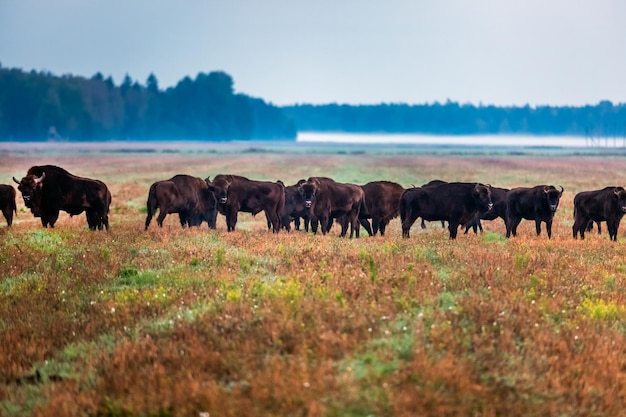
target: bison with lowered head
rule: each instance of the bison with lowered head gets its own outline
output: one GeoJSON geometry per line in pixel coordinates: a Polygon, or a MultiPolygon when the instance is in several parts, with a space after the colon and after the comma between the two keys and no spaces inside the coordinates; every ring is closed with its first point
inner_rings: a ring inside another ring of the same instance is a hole
{"type": "Polygon", "coordinates": [[[509,238],[511,234],[517,236],[517,228],[522,219],[535,220],[536,230],[537,237],[541,232],[541,221],[545,222],[548,238],[551,238],[553,219],[559,204],[560,199],[564,190],[562,186],[560,191],[551,185],[538,185],[534,187],[520,187],[512,189],[507,193],[507,208],[506,237],[509,238]]]}
{"type": "Polygon", "coordinates": [[[613,241],[617,241],[617,234],[620,222],[626,211],[626,190],[620,186],[610,186],[600,190],[580,192],[574,198],[574,213],[573,236],[576,240],[578,232],[583,240],[585,232],[593,222],[598,223],[598,228],[601,221],[606,221],[610,239],[613,241]]]}
{"type": "Polygon", "coordinates": [[[237,221],[238,211],[247,212],[255,215],[264,210],[267,220],[271,223],[273,233],[279,233],[281,224],[281,216],[285,202],[285,192],[283,182],[272,182],[251,180],[243,176],[218,174],[211,182],[210,177],[205,180],[208,186],[215,194],[219,212],[226,216],[227,231],[234,231],[237,221]]]}
{"type": "Polygon", "coordinates": [[[402,222],[402,232],[404,238],[408,238],[410,228],[419,217],[428,221],[448,221],[449,239],[456,239],[459,225],[466,224],[478,214],[492,209],[490,186],[478,183],[451,182],[422,187],[416,187],[405,190],[400,199],[400,214],[402,222]]]}
{"type": "MultiPolygon", "coordinates": [[[[399,216],[400,208],[400,198],[405,189],[400,184],[389,181],[372,181],[360,187],[364,190],[368,215],[372,221],[371,227],[373,236],[380,231],[380,236],[384,236],[387,226],[391,220],[399,216]]],[[[361,223],[365,226],[363,219],[361,223]]]]}
{"type": "Polygon", "coordinates": [[[36,217],[40,217],[43,227],[53,227],[62,209],[71,215],[76,215],[85,212],[89,228],[93,230],[109,229],[108,217],[111,200],[111,195],[107,187],[102,181],[75,176],[64,169],[54,165],[45,165],[43,166],[34,166],[29,169],[26,176],[19,181],[13,176],[13,180],[18,184],[18,189],[21,193],[25,204],[36,217]]]}
{"type": "Polygon", "coordinates": [[[367,214],[364,191],[359,185],[337,182],[330,178],[324,177],[310,177],[304,182],[300,183],[300,190],[306,208],[310,209],[311,230],[317,234],[318,223],[323,235],[328,232],[332,223],[332,219],[346,217],[340,222],[342,226],[341,237],[346,237],[348,225],[350,225],[350,239],[354,236],[358,238],[360,233],[359,216],[367,214]]]}
{"type": "Polygon", "coordinates": [[[16,193],[14,188],[10,185],[0,184],[0,208],[6,220],[9,227],[12,225],[13,217],[13,213],[17,214],[16,203],[16,193]]]}
{"type": "Polygon", "coordinates": [[[157,209],[159,209],[159,214],[157,218],[157,224],[161,227],[167,214],[178,213],[181,226],[199,226],[203,221],[207,222],[209,228],[215,229],[217,216],[216,201],[213,193],[202,178],[179,174],[169,179],[153,183],[150,188],[147,203],[147,215],[145,224],[146,231],[157,209]]]}

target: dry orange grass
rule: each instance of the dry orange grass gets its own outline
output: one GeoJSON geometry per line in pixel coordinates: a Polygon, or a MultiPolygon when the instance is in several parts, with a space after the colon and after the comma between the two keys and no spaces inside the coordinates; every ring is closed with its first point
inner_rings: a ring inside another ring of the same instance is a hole
{"type": "Polygon", "coordinates": [[[2,415],[71,416],[196,415],[205,412],[213,416],[270,415],[334,416],[359,415],[435,416],[622,415],[626,405],[626,325],[626,238],[622,229],[617,244],[594,232],[584,241],[571,238],[572,199],[576,192],[626,182],[622,159],[594,157],[492,156],[234,154],[206,155],[113,155],[69,157],[0,156],[0,183],[23,175],[32,164],[56,163],[79,175],[104,179],[114,195],[111,232],[88,232],[84,216],[62,216],[54,230],[44,230],[29,213],[20,211],[13,228],[0,227],[0,408],[2,415]],[[545,183],[565,186],[566,190],[555,221],[552,240],[534,236],[534,222],[523,221],[516,239],[505,240],[502,220],[486,222],[484,235],[461,235],[453,242],[435,221],[423,232],[416,223],[410,239],[402,239],[398,219],[391,223],[386,237],[341,239],[335,228],[328,237],[300,232],[268,234],[264,216],[241,215],[235,232],[227,233],[221,215],[215,232],[205,227],[181,230],[177,218],[168,215],[162,230],[154,224],[144,233],[142,210],[150,183],[180,173],[210,177],[223,171],[263,179],[283,179],[287,184],[320,173],[346,181],[394,180],[408,186],[434,179],[481,181],[504,187],[545,183]]]}

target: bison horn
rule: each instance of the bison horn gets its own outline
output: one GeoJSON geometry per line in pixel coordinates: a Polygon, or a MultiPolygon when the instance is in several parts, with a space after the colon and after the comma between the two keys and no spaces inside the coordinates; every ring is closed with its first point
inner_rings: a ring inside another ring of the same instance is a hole
{"type": "Polygon", "coordinates": [[[564,187],[562,186],[560,186],[561,190],[561,195],[564,191],[564,187]]]}
{"type": "Polygon", "coordinates": [[[44,171],[41,176],[39,178],[35,178],[34,180],[35,184],[39,184],[40,183],[44,180],[46,175],[44,171]]]}
{"type": "Polygon", "coordinates": [[[20,181],[18,181],[13,175],[13,179],[15,183],[20,184],[21,184],[20,181]]]}

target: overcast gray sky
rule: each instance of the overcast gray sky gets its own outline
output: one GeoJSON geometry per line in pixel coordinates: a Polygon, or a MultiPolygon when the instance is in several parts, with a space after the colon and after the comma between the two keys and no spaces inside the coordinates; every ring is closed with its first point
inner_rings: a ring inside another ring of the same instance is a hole
{"type": "Polygon", "coordinates": [[[590,105],[606,99],[618,103],[626,102],[626,0],[227,0],[0,0],[0,62],[2,66],[90,77],[97,72],[112,77],[118,85],[126,74],[144,84],[149,73],[154,72],[161,88],[172,86],[185,76],[195,77],[198,72],[224,71],[234,78],[235,90],[279,105],[299,103],[336,103],[359,104],[398,103],[419,104],[450,100],[464,103],[506,105],[590,105]]]}

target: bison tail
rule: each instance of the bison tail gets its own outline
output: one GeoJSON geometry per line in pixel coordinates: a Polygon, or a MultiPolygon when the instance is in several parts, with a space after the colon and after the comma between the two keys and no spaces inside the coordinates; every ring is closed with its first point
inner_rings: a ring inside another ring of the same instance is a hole
{"type": "Polygon", "coordinates": [[[365,199],[365,194],[361,200],[359,212],[359,218],[364,219],[370,218],[372,216],[371,215],[368,210],[367,207],[365,199]]]}
{"type": "Polygon", "coordinates": [[[403,222],[406,217],[407,212],[406,211],[405,202],[403,198],[401,198],[399,202],[399,208],[401,222],[402,220],[403,222]]]}

